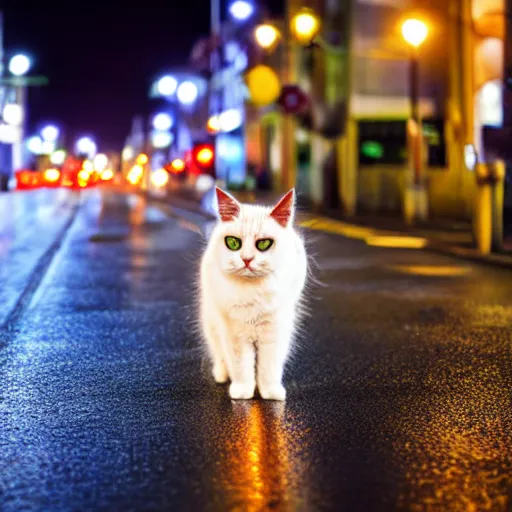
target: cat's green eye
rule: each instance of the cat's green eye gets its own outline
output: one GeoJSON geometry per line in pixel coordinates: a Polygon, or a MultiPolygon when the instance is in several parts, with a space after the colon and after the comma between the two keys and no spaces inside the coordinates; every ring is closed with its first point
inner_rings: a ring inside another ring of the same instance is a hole
{"type": "Polygon", "coordinates": [[[256,247],[259,251],[263,252],[268,250],[273,245],[274,241],[275,240],[268,238],[264,238],[266,239],[260,239],[256,241],[256,247]]]}
{"type": "Polygon", "coordinates": [[[241,248],[242,244],[242,240],[239,238],[232,236],[226,236],[225,239],[225,243],[227,248],[233,251],[237,251],[241,248]]]}

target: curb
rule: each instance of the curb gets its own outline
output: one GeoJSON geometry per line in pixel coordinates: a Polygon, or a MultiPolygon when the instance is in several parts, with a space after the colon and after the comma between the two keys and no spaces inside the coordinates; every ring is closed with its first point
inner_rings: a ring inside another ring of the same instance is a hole
{"type": "MultiPolygon", "coordinates": [[[[468,249],[461,247],[448,245],[427,239],[427,243],[423,249],[436,253],[455,257],[491,266],[495,266],[510,270],[512,270],[512,258],[501,254],[494,253],[487,256],[477,254],[475,249],[468,249]]],[[[149,194],[149,199],[165,204],[173,208],[185,210],[200,215],[208,221],[213,221],[217,219],[215,215],[206,210],[201,206],[200,202],[174,195],[163,197],[154,197],[149,194]]],[[[348,227],[359,228],[363,228],[371,230],[375,233],[380,233],[384,236],[388,236],[392,233],[395,236],[405,236],[414,237],[414,233],[392,232],[368,226],[363,226],[344,221],[340,221],[326,216],[325,219],[334,222],[341,222],[348,227]]],[[[341,233],[334,233],[344,237],[351,238],[341,233]]],[[[358,239],[364,242],[364,237],[358,239]]],[[[312,227],[306,226],[302,226],[307,229],[312,227]]],[[[423,235],[418,237],[425,238],[423,235]]],[[[323,218],[318,216],[319,220],[323,218]]]]}
{"type": "Polygon", "coordinates": [[[492,253],[486,256],[478,254],[475,249],[466,249],[461,247],[445,245],[434,242],[429,242],[425,248],[427,250],[437,253],[455,257],[491,266],[500,267],[505,269],[512,270],[512,258],[498,253],[492,253]]]}

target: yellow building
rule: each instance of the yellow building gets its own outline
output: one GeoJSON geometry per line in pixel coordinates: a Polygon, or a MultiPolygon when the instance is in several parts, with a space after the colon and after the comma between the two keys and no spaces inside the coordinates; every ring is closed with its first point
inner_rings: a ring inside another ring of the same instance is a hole
{"type": "MultiPolygon", "coordinates": [[[[276,188],[284,188],[293,180],[301,196],[317,206],[339,209],[348,214],[363,210],[400,214],[403,210],[405,190],[411,174],[407,151],[406,120],[410,117],[409,84],[409,49],[401,35],[400,28],[405,16],[416,16],[425,20],[429,28],[428,38],[419,50],[420,76],[420,107],[428,153],[425,158],[430,216],[471,218],[475,183],[474,173],[466,167],[463,156],[465,144],[474,144],[479,155],[485,157],[482,145],[482,126],[499,122],[501,99],[499,93],[503,70],[503,0],[470,0],[430,1],[428,9],[418,11],[413,1],[395,0],[355,0],[350,11],[346,3],[327,0],[308,3],[324,20],[324,37],[347,49],[347,53],[304,48],[291,44],[287,55],[285,46],[273,56],[277,68],[282,67],[284,83],[296,82],[312,97],[313,107],[310,117],[293,120],[292,133],[295,143],[293,157],[283,158],[283,135],[290,137],[290,124],[283,130],[283,117],[275,108],[253,116],[248,124],[248,160],[271,169],[276,188]],[[344,128],[342,137],[337,131],[344,128]]],[[[298,7],[297,2],[289,0],[289,17],[298,7]]]]}

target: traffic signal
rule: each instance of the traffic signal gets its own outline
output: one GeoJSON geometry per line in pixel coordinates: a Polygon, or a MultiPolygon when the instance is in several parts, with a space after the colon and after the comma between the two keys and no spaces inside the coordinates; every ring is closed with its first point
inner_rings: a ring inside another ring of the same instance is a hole
{"type": "Polygon", "coordinates": [[[195,146],[192,151],[192,159],[195,166],[203,173],[214,175],[215,153],[214,147],[212,144],[204,143],[195,146]]]}

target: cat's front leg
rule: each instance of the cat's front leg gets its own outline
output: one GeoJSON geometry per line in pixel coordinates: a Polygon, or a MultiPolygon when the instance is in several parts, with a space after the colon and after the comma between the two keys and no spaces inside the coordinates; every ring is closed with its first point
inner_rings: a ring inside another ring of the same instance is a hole
{"type": "Polygon", "coordinates": [[[255,373],[255,348],[253,343],[247,340],[235,339],[232,345],[232,350],[229,359],[228,366],[231,379],[231,383],[229,389],[229,394],[232,399],[248,399],[253,398],[256,386],[255,373]]]}
{"type": "Polygon", "coordinates": [[[284,368],[289,352],[293,333],[293,312],[288,316],[269,324],[261,331],[258,344],[258,366],[257,373],[258,389],[260,394],[263,399],[272,400],[285,400],[286,396],[286,391],[282,383],[284,368]]]}

